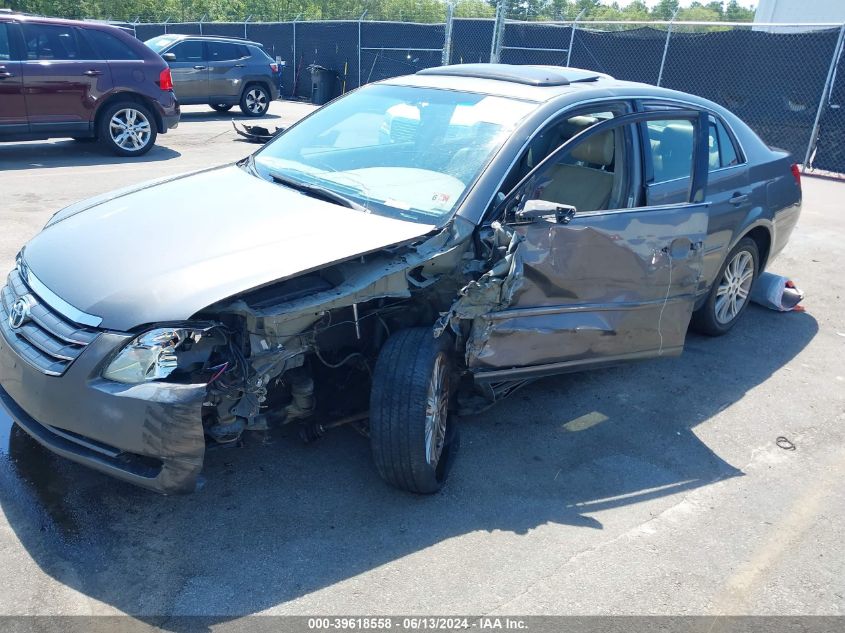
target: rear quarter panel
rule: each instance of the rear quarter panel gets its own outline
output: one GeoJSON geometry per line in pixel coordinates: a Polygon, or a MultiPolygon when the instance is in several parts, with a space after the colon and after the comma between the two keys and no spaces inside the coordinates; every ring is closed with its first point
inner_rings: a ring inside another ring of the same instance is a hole
{"type": "Polygon", "coordinates": [[[800,216],[802,204],[802,196],[801,189],[791,172],[791,166],[794,160],[788,153],[779,151],[772,151],[772,160],[759,166],[754,172],[759,172],[760,181],[766,183],[765,191],[766,205],[773,227],[772,243],[768,261],[770,262],[781,252],[788,242],[800,216]]]}

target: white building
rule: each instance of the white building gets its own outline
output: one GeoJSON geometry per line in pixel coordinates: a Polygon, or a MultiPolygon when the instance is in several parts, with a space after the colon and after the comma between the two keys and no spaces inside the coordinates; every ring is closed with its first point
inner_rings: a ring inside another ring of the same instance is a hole
{"type": "MultiPolygon", "coordinates": [[[[845,23],[845,0],[759,0],[754,19],[755,23],[845,23]]],[[[797,30],[776,28],[779,32],[797,30]]]]}

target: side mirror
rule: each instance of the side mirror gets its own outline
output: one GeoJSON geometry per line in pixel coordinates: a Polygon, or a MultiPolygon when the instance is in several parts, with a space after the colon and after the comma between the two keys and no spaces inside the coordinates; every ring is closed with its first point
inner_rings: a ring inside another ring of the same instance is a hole
{"type": "Polygon", "coordinates": [[[514,213],[514,220],[518,223],[532,223],[541,220],[561,224],[568,224],[575,215],[577,210],[574,206],[538,199],[532,199],[525,202],[523,206],[514,213]]]}
{"type": "Polygon", "coordinates": [[[162,59],[169,63],[171,62],[175,62],[176,61],[176,57],[175,53],[172,53],[168,52],[170,53],[165,53],[162,55],[162,59]]]}

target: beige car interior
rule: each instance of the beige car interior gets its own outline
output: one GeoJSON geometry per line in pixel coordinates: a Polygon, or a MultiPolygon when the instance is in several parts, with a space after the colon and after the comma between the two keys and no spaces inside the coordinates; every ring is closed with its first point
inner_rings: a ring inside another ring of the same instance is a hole
{"type": "MultiPolygon", "coordinates": [[[[623,206],[618,201],[624,200],[624,170],[617,160],[617,156],[623,156],[624,135],[621,129],[615,129],[593,136],[578,145],[556,165],[551,166],[541,179],[532,197],[573,206],[579,211],[595,211],[623,206]]],[[[561,145],[581,132],[598,123],[614,116],[610,111],[597,114],[571,117],[537,136],[531,143],[528,150],[523,156],[519,169],[520,177],[526,174],[561,145]]]]}

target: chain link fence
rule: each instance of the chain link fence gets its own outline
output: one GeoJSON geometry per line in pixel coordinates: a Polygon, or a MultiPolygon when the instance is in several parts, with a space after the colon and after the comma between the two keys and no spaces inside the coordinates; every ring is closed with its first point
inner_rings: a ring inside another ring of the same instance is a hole
{"type": "Polygon", "coordinates": [[[506,7],[491,19],[454,17],[451,4],[444,4],[442,22],[366,20],[366,14],[343,20],[304,20],[297,18],[276,22],[170,22],[126,24],[142,41],[163,33],[178,33],[243,37],[260,42],[270,54],[284,61],[283,93],[286,98],[307,98],[311,92],[309,65],[319,65],[337,73],[337,95],[367,83],[447,63],[500,62],[514,64],[544,64],[577,67],[599,71],[621,79],[648,83],[699,95],[727,107],[752,126],[768,144],[788,150],[808,168],[845,173],[845,65],[842,52],[845,24],[776,24],[708,22],[648,22],[538,21],[506,19],[506,7]]]}

